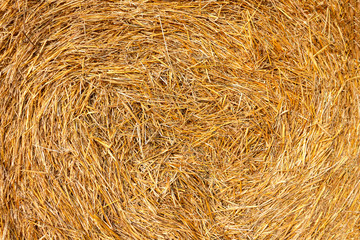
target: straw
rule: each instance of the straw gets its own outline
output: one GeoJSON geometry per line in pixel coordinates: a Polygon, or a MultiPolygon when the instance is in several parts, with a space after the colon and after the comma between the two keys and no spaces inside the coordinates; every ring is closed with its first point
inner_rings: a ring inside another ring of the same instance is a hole
{"type": "Polygon", "coordinates": [[[65,0],[27,1],[1,0],[0,8],[0,239],[360,239],[360,144],[359,1],[248,0],[244,1],[135,1],[65,0]]]}

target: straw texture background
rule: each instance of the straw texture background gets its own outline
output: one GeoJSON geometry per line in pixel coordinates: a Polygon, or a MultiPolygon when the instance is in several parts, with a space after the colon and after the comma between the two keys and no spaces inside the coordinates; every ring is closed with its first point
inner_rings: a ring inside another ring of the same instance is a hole
{"type": "Polygon", "coordinates": [[[360,78],[359,67],[360,1],[314,0],[173,1],[67,0],[0,0],[0,239],[360,239],[360,78]]]}

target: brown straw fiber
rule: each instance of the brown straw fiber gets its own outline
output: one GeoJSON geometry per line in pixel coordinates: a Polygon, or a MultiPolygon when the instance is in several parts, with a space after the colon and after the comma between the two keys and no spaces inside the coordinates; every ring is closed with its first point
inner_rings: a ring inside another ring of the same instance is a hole
{"type": "Polygon", "coordinates": [[[201,239],[360,239],[360,1],[356,0],[218,0],[189,1],[129,0],[0,0],[0,239],[201,239]]]}

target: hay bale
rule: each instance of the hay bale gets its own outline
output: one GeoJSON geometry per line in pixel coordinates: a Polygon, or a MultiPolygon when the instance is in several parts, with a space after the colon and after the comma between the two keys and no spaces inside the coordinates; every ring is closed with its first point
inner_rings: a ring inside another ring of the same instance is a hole
{"type": "Polygon", "coordinates": [[[359,1],[310,1],[292,0],[204,1],[30,0],[25,1],[1,0],[0,6],[0,226],[2,239],[336,239],[360,239],[360,152],[359,1]]]}

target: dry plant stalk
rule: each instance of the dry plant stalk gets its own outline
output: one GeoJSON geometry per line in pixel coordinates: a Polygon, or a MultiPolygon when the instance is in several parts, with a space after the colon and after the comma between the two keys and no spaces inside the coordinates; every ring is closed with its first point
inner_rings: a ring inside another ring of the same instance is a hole
{"type": "Polygon", "coordinates": [[[359,30],[360,1],[270,0],[177,1],[65,0],[0,0],[0,239],[360,239],[360,119],[359,30]]]}

